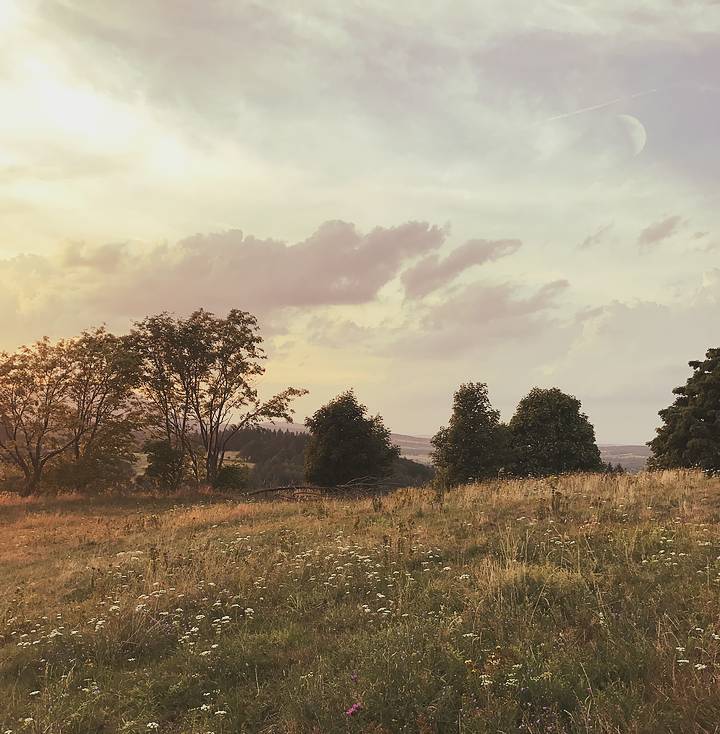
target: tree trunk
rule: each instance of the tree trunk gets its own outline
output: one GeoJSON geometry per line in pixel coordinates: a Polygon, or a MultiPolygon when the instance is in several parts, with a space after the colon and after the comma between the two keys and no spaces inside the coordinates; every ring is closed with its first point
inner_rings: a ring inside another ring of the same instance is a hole
{"type": "Polygon", "coordinates": [[[21,488],[19,493],[21,497],[27,497],[37,495],[40,486],[41,474],[41,468],[27,473],[26,472],[25,481],[21,488]]]}
{"type": "Polygon", "coordinates": [[[208,452],[206,462],[206,481],[212,485],[217,478],[219,467],[219,459],[217,450],[213,449],[208,452]]]}

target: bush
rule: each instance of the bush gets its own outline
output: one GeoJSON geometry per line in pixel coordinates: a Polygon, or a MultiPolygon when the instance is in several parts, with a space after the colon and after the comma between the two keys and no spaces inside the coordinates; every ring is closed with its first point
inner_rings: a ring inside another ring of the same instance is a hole
{"type": "Polygon", "coordinates": [[[214,489],[221,491],[235,491],[247,489],[249,484],[249,470],[247,466],[243,465],[225,465],[219,469],[213,485],[214,489]]]}

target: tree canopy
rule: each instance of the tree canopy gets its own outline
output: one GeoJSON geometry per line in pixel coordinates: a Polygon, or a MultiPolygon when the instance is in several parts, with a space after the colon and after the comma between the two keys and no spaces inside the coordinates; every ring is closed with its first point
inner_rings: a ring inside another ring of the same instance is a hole
{"type": "Polygon", "coordinates": [[[201,309],[184,319],[165,313],[149,317],[136,324],[131,336],[134,348],[141,361],[142,373],[141,390],[154,409],[157,425],[173,452],[189,459],[195,479],[213,484],[224,462],[227,444],[240,429],[258,424],[262,420],[282,419],[291,422],[291,403],[296,397],[306,394],[305,390],[290,387],[267,400],[261,400],[256,385],[256,379],[264,373],[262,341],[255,316],[233,308],[224,319],[201,309]]]}
{"type": "Polygon", "coordinates": [[[664,424],[658,429],[656,437],[648,443],[653,453],[648,465],[652,468],[700,468],[707,471],[720,471],[720,348],[708,349],[704,360],[695,360],[688,363],[693,372],[684,386],[674,388],[673,393],[677,396],[672,404],[658,413],[664,424]]]}
{"type": "Polygon", "coordinates": [[[335,486],[355,479],[386,476],[392,469],[393,463],[399,456],[399,449],[391,443],[390,432],[384,425],[381,416],[367,417],[367,407],[358,403],[355,393],[351,390],[339,395],[313,414],[305,423],[310,432],[305,461],[305,472],[307,480],[323,486],[335,486]]]}
{"type": "Polygon", "coordinates": [[[448,426],[440,429],[431,439],[434,447],[433,462],[438,473],[438,480],[452,486],[497,475],[506,460],[506,428],[501,424],[499,411],[492,408],[486,383],[463,383],[454,394],[452,414],[448,426]]]}
{"type": "Polygon", "coordinates": [[[22,495],[36,493],[49,467],[54,471],[56,483],[78,489],[93,484],[96,478],[112,483],[112,476],[127,475],[129,448],[135,423],[131,416],[131,392],[137,378],[134,359],[129,355],[124,341],[99,328],[85,332],[77,338],[52,342],[47,338],[28,346],[21,347],[14,354],[0,353],[0,459],[13,466],[23,477],[22,495]],[[112,472],[103,472],[102,468],[114,465],[112,472]]]}
{"type": "Polygon", "coordinates": [[[587,416],[581,412],[581,404],[578,399],[561,391],[557,388],[543,389],[535,387],[519,403],[509,426],[513,455],[513,473],[522,476],[537,476],[579,471],[601,471],[604,467],[600,453],[595,441],[594,429],[587,416]]]}

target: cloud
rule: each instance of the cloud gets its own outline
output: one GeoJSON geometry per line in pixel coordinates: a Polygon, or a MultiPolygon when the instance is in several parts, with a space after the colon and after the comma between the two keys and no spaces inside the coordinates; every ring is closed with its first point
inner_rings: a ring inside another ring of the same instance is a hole
{"type": "Polygon", "coordinates": [[[65,248],[61,261],[63,266],[70,268],[87,268],[99,271],[101,273],[108,273],[114,271],[122,262],[126,254],[127,245],[123,243],[111,243],[99,246],[88,246],[83,243],[69,243],[65,248]]]}
{"type": "Polygon", "coordinates": [[[114,243],[98,246],[81,243],[68,243],[54,256],[22,256],[0,261],[0,282],[16,307],[6,303],[6,316],[23,317],[25,323],[45,323],[50,333],[54,326],[87,319],[75,329],[100,321],[123,324],[150,313],[166,310],[186,313],[200,306],[219,312],[237,306],[259,314],[269,321],[285,309],[306,310],[376,303],[382,289],[397,278],[414,259],[425,256],[426,272],[415,274],[414,289],[426,292],[477,263],[507,254],[520,246],[515,240],[496,241],[470,240],[441,261],[431,255],[447,243],[448,229],[415,220],[395,226],[374,228],[364,233],[351,223],[337,220],[323,223],[306,239],[293,243],[260,238],[235,230],[188,237],[172,245],[143,246],[137,243],[114,243]],[[58,302],[66,304],[59,322],[58,302]]]}
{"type": "Polygon", "coordinates": [[[674,235],[685,222],[679,215],[674,215],[650,225],[643,229],[638,237],[637,242],[641,249],[650,247],[656,245],[674,235]]]}
{"type": "Polygon", "coordinates": [[[410,222],[394,227],[377,227],[366,233],[360,233],[352,223],[328,220],[306,239],[291,245],[281,241],[260,239],[237,230],[186,238],[173,247],[163,246],[125,262],[123,277],[95,294],[97,303],[116,312],[131,306],[132,314],[153,312],[167,304],[182,312],[202,304],[210,308],[221,309],[237,303],[252,311],[263,313],[283,308],[366,303],[373,300],[384,286],[396,277],[407,260],[438,248],[446,241],[445,229],[422,222],[410,222]]]}
{"type": "Polygon", "coordinates": [[[467,242],[454,250],[441,261],[436,254],[430,255],[403,273],[402,280],[407,296],[413,298],[423,297],[451,281],[468,268],[507,256],[517,251],[521,247],[521,243],[518,239],[488,240],[475,239],[467,242]]]}
{"type": "Polygon", "coordinates": [[[597,245],[605,239],[607,234],[613,229],[614,225],[612,223],[601,227],[592,234],[585,238],[583,242],[579,245],[580,249],[586,249],[591,248],[597,245]]]}
{"type": "Polygon", "coordinates": [[[474,353],[481,354],[520,339],[535,340],[548,328],[555,324],[557,300],[570,286],[566,280],[557,280],[545,284],[533,292],[527,293],[527,288],[519,283],[487,284],[474,283],[458,289],[439,303],[426,305],[415,313],[411,312],[408,323],[394,335],[393,344],[387,348],[392,354],[432,359],[446,359],[457,355],[474,353]]]}

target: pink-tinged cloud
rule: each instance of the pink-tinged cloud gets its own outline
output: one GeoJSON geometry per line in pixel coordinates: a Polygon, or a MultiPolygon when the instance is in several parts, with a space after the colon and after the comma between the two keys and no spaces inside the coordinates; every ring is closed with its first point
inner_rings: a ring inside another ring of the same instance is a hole
{"type": "MultiPolygon", "coordinates": [[[[0,261],[0,291],[4,291],[4,314],[10,324],[23,325],[29,339],[46,334],[59,335],[103,321],[117,329],[142,316],[166,310],[184,313],[201,306],[219,313],[236,306],[261,315],[264,324],[281,323],[283,308],[311,309],[375,301],[381,289],[400,275],[408,263],[439,249],[446,241],[447,229],[421,222],[409,222],[392,227],[377,227],[364,234],[348,222],[330,221],[321,225],[310,237],[294,244],[257,238],[237,230],[186,238],[174,245],[166,244],[145,248],[123,244],[102,245],[68,244],[55,257],[25,256],[0,261]]],[[[457,273],[476,258],[457,258],[451,269],[457,273]]],[[[16,328],[5,329],[8,346],[14,345],[16,328]]]]}
{"type": "Polygon", "coordinates": [[[427,358],[440,355],[444,357],[453,354],[470,353],[499,348],[503,344],[522,339],[534,339],[556,323],[554,311],[557,305],[557,298],[570,287],[566,280],[558,280],[544,285],[530,295],[523,295],[517,284],[505,284],[493,286],[469,285],[454,296],[428,311],[422,321],[420,332],[409,340],[405,347],[410,351],[427,358]]]}
{"type": "Polygon", "coordinates": [[[165,309],[184,311],[202,304],[211,309],[221,310],[238,303],[249,310],[264,313],[281,308],[366,303],[374,299],[381,288],[397,276],[407,260],[437,249],[445,242],[446,230],[421,222],[410,222],[394,227],[377,227],[366,234],[359,232],[353,224],[340,221],[330,221],[323,224],[308,239],[292,245],[274,240],[262,240],[235,230],[217,234],[197,235],[181,241],[175,246],[158,247],[148,253],[125,258],[121,273],[116,273],[106,287],[97,289],[94,297],[101,309],[133,316],[165,309]]]}
{"type": "Polygon", "coordinates": [[[337,321],[322,315],[309,322],[306,336],[311,343],[341,350],[352,344],[353,350],[393,358],[431,360],[451,360],[480,355],[497,355],[513,345],[522,344],[525,348],[545,354],[547,344],[564,343],[582,329],[583,322],[592,316],[583,310],[561,321],[558,316],[558,299],[570,286],[564,279],[547,283],[530,293],[519,283],[492,285],[477,283],[449,292],[439,304],[421,300],[406,301],[404,305],[405,322],[400,326],[385,324],[370,328],[346,319],[337,321]]]}
{"type": "Polygon", "coordinates": [[[472,239],[454,250],[442,260],[435,254],[430,255],[403,273],[402,280],[407,296],[411,298],[420,298],[449,283],[468,268],[507,256],[517,251],[521,246],[521,242],[516,239],[490,240],[472,239]]]}
{"type": "Polygon", "coordinates": [[[104,273],[112,272],[121,264],[126,254],[127,245],[123,243],[111,243],[94,247],[89,247],[83,243],[71,243],[66,246],[62,256],[62,264],[69,268],[88,268],[104,273]]]}
{"type": "Polygon", "coordinates": [[[585,238],[583,242],[580,245],[580,249],[586,249],[594,247],[598,245],[606,239],[606,237],[613,228],[614,224],[609,224],[599,228],[592,234],[585,238]]]}
{"type": "Polygon", "coordinates": [[[666,218],[649,226],[642,230],[638,238],[638,245],[642,248],[648,248],[656,245],[674,235],[684,223],[683,217],[676,215],[666,218]]]}

